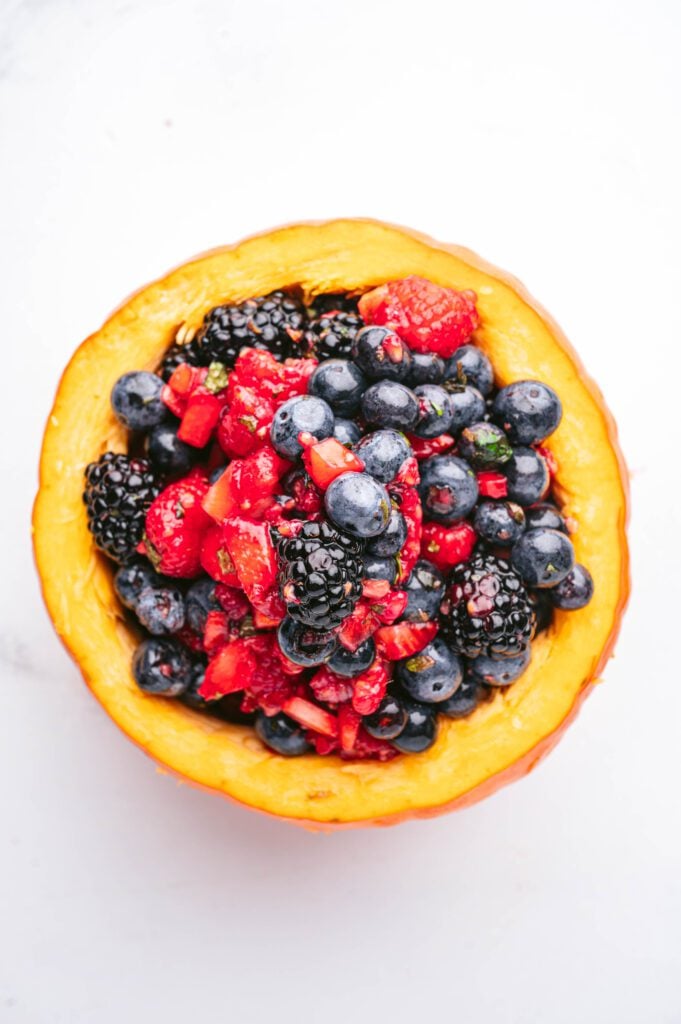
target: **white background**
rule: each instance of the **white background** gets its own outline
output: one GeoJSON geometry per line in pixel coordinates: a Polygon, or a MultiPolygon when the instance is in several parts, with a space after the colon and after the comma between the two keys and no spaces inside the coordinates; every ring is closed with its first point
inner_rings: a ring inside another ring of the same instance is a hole
{"type": "Polygon", "coordinates": [[[448,1020],[484,1024],[677,1024],[681,1019],[681,902],[679,578],[679,347],[681,336],[681,162],[679,149],[681,10],[676,0],[639,2],[325,3],[0,0],[1,255],[2,305],[1,379],[0,738],[0,1020],[9,1024],[115,1024],[125,1022],[311,1022],[448,1020]],[[89,695],[53,634],[38,596],[27,535],[40,435],[60,370],[74,348],[129,292],[196,252],[281,223],[337,215],[370,215],[470,246],[518,275],[563,324],[616,412],[633,477],[634,596],[615,661],[560,749],[532,777],[459,816],[387,829],[317,837],[237,808],[163,778],[118,732],[89,695]]]}

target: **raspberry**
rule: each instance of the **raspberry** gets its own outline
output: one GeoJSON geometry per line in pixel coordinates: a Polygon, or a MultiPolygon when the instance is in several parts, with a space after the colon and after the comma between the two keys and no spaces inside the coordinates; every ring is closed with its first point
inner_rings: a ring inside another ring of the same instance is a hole
{"type": "Polygon", "coordinates": [[[156,497],[146,515],[144,545],[151,562],[159,573],[175,577],[189,578],[198,575],[201,570],[200,554],[204,535],[212,521],[202,507],[202,501],[208,490],[207,481],[201,476],[195,475],[170,484],[156,497]]]}
{"type": "Polygon", "coordinates": [[[390,678],[390,668],[381,660],[377,657],[370,667],[352,680],[354,687],[352,698],[353,709],[360,715],[369,715],[374,713],[378,708],[385,695],[390,678]]]}
{"type": "Polygon", "coordinates": [[[466,343],[480,322],[475,303],[476,294],[468,290],[461,292],[435,284],[420,277],[412,276],[382,285],[363,295],[359,304],[361,314],[367,323],[392,326],[416,352],[434,352],[444,357],[450,357],[456,349],[466,343]]]}

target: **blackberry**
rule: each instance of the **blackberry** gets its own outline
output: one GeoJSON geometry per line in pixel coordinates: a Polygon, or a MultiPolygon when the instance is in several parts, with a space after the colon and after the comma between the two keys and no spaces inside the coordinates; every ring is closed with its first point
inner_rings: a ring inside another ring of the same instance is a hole
{"type": "Polygon", "coordinates": [[[331,313],[341,312],[345,313],[358,314],[358,305],[359,297],[353,297],[347,294],[341,293],[329,293],[317,295],[312,300],[308,312],[311,318],[320,318],[331,313]]]}
{"type": "Polygon", "coordinates": [[[298,622],[318,630],[327,630],[339,625],[352,611],[361,593],[362,563],[361,555],[362,543],[324,521],[306,521],[296,537],[278,539],[278,551],[281,562],[280,584],[282,596],[286,602],[288,614],[298,622]]]}
{"type": "Polygon", "coordinates": [[[124,563],[134,555],[144,531],[146,513],[161,488],[147,460],[106,451],[97,462],[89,464],[85,471],[86,485],[83,497],[87,511],[88,527],[94,538],[96,546],[116,562],[124,563]]]}
{"type": "Polygon", "coordinates": [[[200,365],[199,352],[195,340],[182,345],[175,343],[168,349],[164,357],[158,370],[158,373],[166,383],[170,379],[175,369],[180,365],[184,363],[194,366],[200,365]]]}
{"type": "Polygon", "coordinates": [[[507,561],[485,553],[478,553],[469,561],[456,566],[452,572],[451,611],[445,626],[445,634],[452,649],[470,658],[486,655],[497,657],[519,656],[533,637],[535,626],[535,614],[527,591],[520,578],[507,561]]]}
{"type": "Polygon", "coordinates": [[[338,312],[324,315],[311,322],[305,334],[306,346],[320,361],[331,358],[350,359],[351,349],[357,333],[364,325],[363,320],[356,314],[349,312],[338,312]]]}
{"type": "Polygon", "coordinates": [[[301,341],[307,322],[305,308],[298,298],[281,291],[276,291],[267,296],[249,299],[237,305],[224,305],[215,307],[206,314],[203,324],[192,343],[196,348],[199,365],[207,366],[214,362],[220,362],[228,367],[233,367],[241,349],[245,346],[268,350],[277,360],[281,361],[302,351],[301,341]]]}

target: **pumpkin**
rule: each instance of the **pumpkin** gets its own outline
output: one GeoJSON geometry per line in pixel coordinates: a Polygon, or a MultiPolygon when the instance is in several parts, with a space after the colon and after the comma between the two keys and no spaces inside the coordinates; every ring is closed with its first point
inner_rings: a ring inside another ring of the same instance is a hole
{"type": "Polygon", "coordinates": [[[627,478],[611,414],[559,328],[515,279],[493,268],[466,249],[444,245],[410,231],[365,219],[289,226],[198,257],[135,294],[80,346],[63,375],[45,433],[34,517],[35,552],[46,604],[58,633],[79,666],[92,692],[121,729],[161,766],[177,776],[256,809],[315,829],[396,823],[467,806],[529,772],[556,743],[599,678],[613,648],[628,595],[627,478]],[[289,760],[266,749],[249,727],[217,721],[167,699],[146,696],[134,684],[129,663],[138,638],[119,605],[112,586],[112,567],[94,548],[81,501],[84,467],[107,449],[125,450],[127,438],[111,412],[108,396],[115,379],[130,369],[155,368],[182,324],[197,325],[211,306],[296,285],[308,296],[323,292],[360,292],[385,281],[413,274],[477,294],[481,325],[474,340],[492,357],[500,386],[518,378],[538,378],[550,383],[562,399],[565,418],[546,444],[558,465],[556,489],[565,514],[579,525],[573,538],[577,560],[588,566],[595,580],[595,596],[585,610],[555,613],[553,625],[533,642],[531,666],[514,685],[461,721],[442,719],[437,744],[420,755],[401,756],[388,763],[346,763],[335,757],[305,756],[289,760]]]}

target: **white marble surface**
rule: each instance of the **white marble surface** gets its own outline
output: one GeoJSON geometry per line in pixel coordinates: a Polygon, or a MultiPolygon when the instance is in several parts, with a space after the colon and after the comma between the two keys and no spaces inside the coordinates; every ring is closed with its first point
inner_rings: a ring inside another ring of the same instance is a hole
{"type": "Polygon", "coordinates": [[[571,3],[313,3],[0,0],[1,272],[3,285],[2,416],[1,823],[0,1020],[13,1024],[117,1024],[121,1021],[312,1021],[449,1019],[481,1024],[677,1024],[681,1019],[681,825],[679,813],[679,410],[681,237],[679,125],[681,8],[671,0],[571,3]],[[239,810],[159,776],[98,709],[53,634],[40,602],[27,535],[39,440],[59,372],[75,346],[129,291],[195,252],[280,222],[341,214],[371,214],[466,244],[517,273],[556,315],[609,395],[633,473],[634,598],[615,662],[561,747],[533,777],[462,815],[390,830],[316,837],[239,810]]]}

